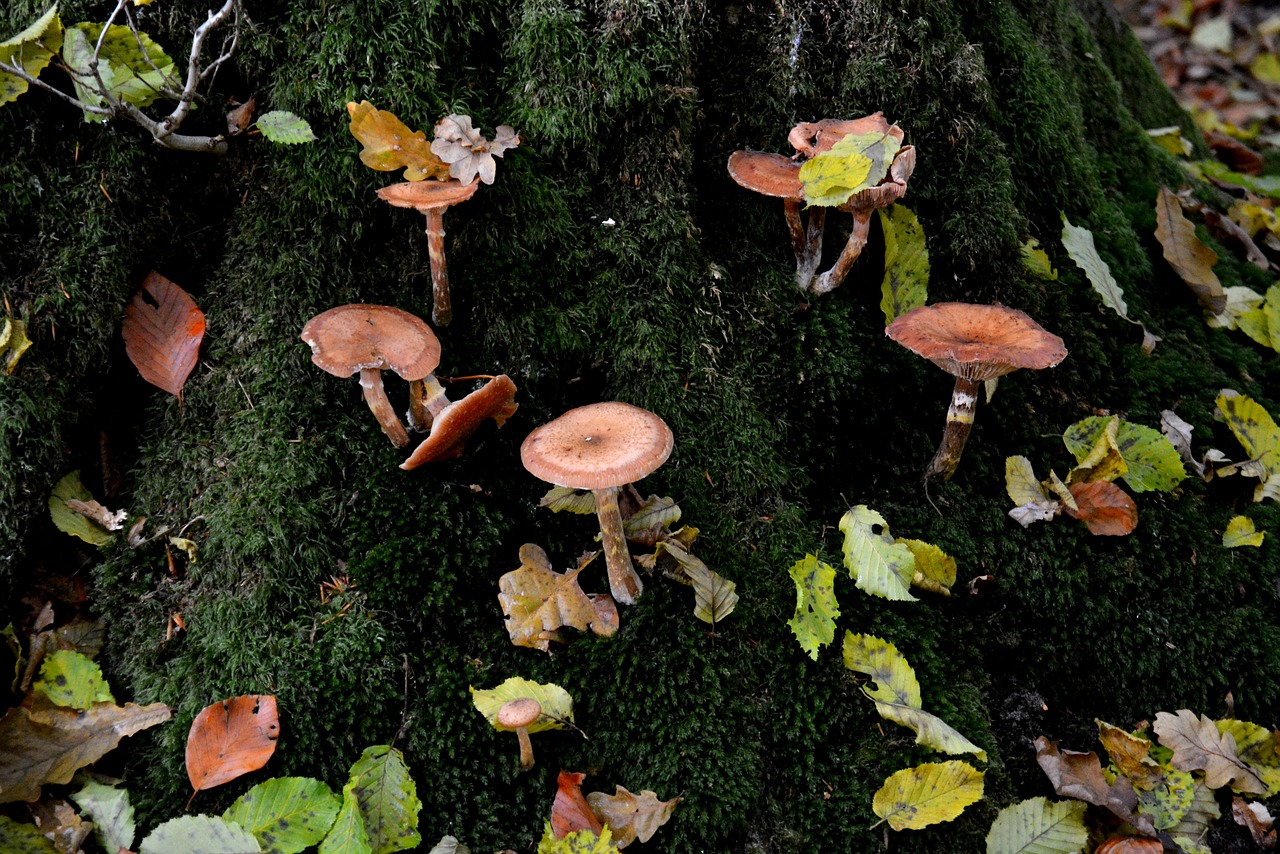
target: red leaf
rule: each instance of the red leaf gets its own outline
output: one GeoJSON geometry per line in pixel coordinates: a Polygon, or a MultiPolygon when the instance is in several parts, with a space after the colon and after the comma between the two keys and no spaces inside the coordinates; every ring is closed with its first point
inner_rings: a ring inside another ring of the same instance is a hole
{"type": "Polygon", "coordinates": [[[560,770],[557,782],[558,787],[551,813],[551,825],[557,838],[564,838],[567,834],[580,830],[590,830],[598,835],[603,827],[588,805],[580,789],[581,782],[586,778],[585,774],[560,770]]]}
{"type": "Polygon", "coordinates": [[[1064,511],[1070,516],[1085,522],[1091,534],[1116,536],[1127,535],[1135,529],[1137,522],[1137,508],[1133,499],[1113,483],[1105,481],[1091,481],[1071,484],[1069,488],[1079,508],[1075,510],[1064,506],[1064,511]]]}
{"type": "Polygon", "coordinates": [[[216,786],[264,766],[273,754],[280,731],[276,698],[270,695],[242,695],[215,703],[202,710],[191,724],[186,749],[186,764],[190,781],[196,792],[216,786]]]}
{"type": "Polygon", "coordinates": [[[127,355],[146,381],[174,395],[180,395],[184,383],[196,364],[205,329],[205,317],[190,295],[177,285],[153,271],[147,277],[125,310],[122,331],[127,355]]]}
{"type": "Polygon", "coordinates": [[[1162,854],[1164,847],[1160,841],[1152,838],[1140,836],[1117,836],[1109,839],[1095,849],[1094,854],[1162,854]]]}

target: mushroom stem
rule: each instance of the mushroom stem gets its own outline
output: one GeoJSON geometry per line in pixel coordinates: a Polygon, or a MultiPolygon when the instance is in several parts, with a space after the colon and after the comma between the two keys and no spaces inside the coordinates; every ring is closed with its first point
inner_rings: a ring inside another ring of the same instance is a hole
{"type": "Polygon", "coordinates": [[[784,207],[797,264],[796,275],[797,286],[802,290],[808,290],[821,259],[823,229],[825,221],[825,208],[818,206],[814,207],[809,211],[807,225],[804,220],[801,211],[801,202],[797,199],[784,199],[784,207]]]}
{"type": "Polygon", "coordinates": [[[612,596],[621,604],[630,605],[642,594],[643,583],[634,568],[625,537],[618,501],[619,487],[607,487],[593,490],[612,596]]]}
{"type": "Polygon", "coordinates": [[[410,404],[408,414],[410,426],[413,430],[422,431],[429,430],[435,419],[451,402],[448,398],[444,388],[433,373],[424,378],[410,383],[410,404]]]}
{"type": "Polygon", "coordinates": [[[445,233],[443,223],[444,207],[425,209],[427,241],[433,288],[432,320],[438,326],[447,326],[451,322],[452,314],[450,291],[445,255],[445,233]]]}
{"type": "Polygon", "coordinates": [[[386,394],[381,377],[381,371],[376,368],[367,368],[360,371],[360,383],[363,389],[365,401],[381,425],[384,432],[398,449],[404,447],[410,442],[407,432],[395,412],[386,394]]]}
{"type": "Polygon", "coordinates": [[[978,381],[964,377],[957,377],[948,411],[942,440],[925,473],[925,480],[939,479],[948,480],[953,476],[960,460],[965,442],[971,430],[978,399],[978,381]]]}
{"type": "Polygon", "coordinates": [[[528,771],[535,765],[530,737],[527,727],[521,726],[516,729],[516,734],[518,739],[520,754],[520,765],[523,771],[528,771]]]}
{"type": "Polygon", "coordinates": [[[853,211],[854,223],[848,241],[833,266],[814,280],[811,289],[814,294],[828,293],[843,282],[853,263],[859,256],[867,241],[872,207],[865,210],[860,209],[853,211]]]}

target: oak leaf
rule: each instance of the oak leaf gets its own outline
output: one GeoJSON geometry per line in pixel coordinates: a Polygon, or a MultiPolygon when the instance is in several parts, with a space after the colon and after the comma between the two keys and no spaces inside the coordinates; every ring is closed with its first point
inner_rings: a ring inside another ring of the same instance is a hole
{"type": "Polygon", "coordinates": [[[205,317],[191,296],[179,286],[153,271],[149,274],[126,308],[122,328],[126,353],[145,381],[179,397],[184,384],[197,362],[206,326],[205,317]]]}
{"type": "Polygon", "coordinates": [[[595,816],[604,824],[609,826],[615,835],[615,844],[621,849],[638,839],[641,843],[647,843],[660,827],[670,819],[675,808],[684,799],[680,796],[667,801],[660,801],[654,791],[642,790],[638,796],[620,785],[616,785],[615,795],[607,795],[602,792],[593,792],[587,795],[587,801],[595,816]]]}
{"type": "Polygon", "coordinates": [[[1076,510],[1065,506],[1064,511],[1067,515],[1085,522],[1091,534],[1109,536],[1122,536],[1131,533],[1137,526],[1137,509],[1133,499],[1113,483],[1102,481],[1071,484],[1070,488],[1077,505],[1076,510]]]}
{"type": "Polygon", "coordinates": [[[582,773],[560,770],[557,780],[557,789],[551,812],[551,824],[557,838],[563,838],[574,831],[587,830],[599,835],[603,825],[601,821],[592,811],[580,788],[587,775],[582,773]]]}
{"type": "Polygon", "coordinates": [[[415,182],[430,178],[446,181],[449,177],[449,166],[433,153],[423,131],[412,131],[391,112],[376,109],[368,100],[358,103],[348,101],[347,108],[350,119],[349,131],[364,146],[359,156],[364,164],[378,171],[393,171],[403,167],[405,181],[415,182]]]}
{"type": "Polygon", "coordinates": [[[601,618],[592,599],[580,589],[577,577],[599,553],[588,553],[575,569],[563,574],[554,571],[544,550],[535,544],[524,544],[520,549],[521,567],[500,577],[498,598],[505,617],[505,624],[513,644],[549,651],[549,642],[563,640],[557,629],[566,626],[585,631],[590,628],[601,634],[611,634],[609,624],[601,618]]]}
{"type": "Polygon", "coordinates": [[[276,699],[273,695],[242,695],[211,704],[197,714],[189,730],[186,748],[186,766],[190,782],[195,792],[211,788],[263,767],[274,753],[280,730],[276,699]]]}
{"type": "Polygon", "coordinates": [[[1165,187],[1161,187],[1156,202],[1156,236],[1162,246],[1164,257],[1193,292],[1203,309],[1213,314],[1221,313],[1226,307],[1227,299],[1220,282],[1212,268],[1218,259],[1217,254],[1197,238],[1194,225],[1186,218],[1177,196],[1165,187]]]}
{"type": "Polygon", "coordinates": [[[1237,792],[1265,794],[1267,787],[1259,778],[1238,756],[1235,739],[1230,733],[1220,732],[1213,721],[1204,715],[1197,716],[1189,710],[1183,709],[1174,714],[1161,712],[1156,715],[1153,730],[1158,734],[1161,744],[1173,751],[1171,762],[1174,767],[1186,771],[1204,771],[1205,785],[1215,789],[1229,784],[1237,792]]]}

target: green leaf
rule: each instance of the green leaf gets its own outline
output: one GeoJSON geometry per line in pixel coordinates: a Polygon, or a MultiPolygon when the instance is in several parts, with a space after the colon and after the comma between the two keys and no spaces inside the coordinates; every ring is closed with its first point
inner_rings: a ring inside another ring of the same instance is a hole
{"type": "Polygon", "coordinates": [[[983,794],[983,774],[964,762],[954,760],[941,763],[928,763],[899,771],[889,777],[873,797],[873,811],[895,830],[918,829],[937,823],[951,821],[960,815],[967,806],[981,799],[983,794]]]}
{"type": "Polygon", "coordinates": [[[1129,317],[1123,291],[1111,274],[1108,266],[1096,249],[1092,233],[1087,229],[1072,225],[1063,213],[1063,228],[1061,240],[1070,257],[1084,272],[1105,305],[1117,313],[1122,319],[1142,327],[1144,335],[1144,349],[1148,352],[1154,348],[1156,339],[1141,323],[1129,317]]]}
{"type": "Polygon", "coordinates": [[[0,814],[0,850],[8,854],[61,854],[52,841],[44,836],[39,828],[32,824],[19,822],[0,814]]]}
{"type": "Polygon", "coordinates": [[[45,657],[41,667],[39,679],[32,688],[45,694],[51,702],[58,706],[86,710],[97,702],[116,703],[98,665],[81,653],[70,650],[56,650],[45,657]]]}
{"type": "Polygon", "coordinates": [[[68,507],[66,502],[72,500],[91,502],[94,498],[80,482],[78,469],[64,476],[54,488],[48,502],[50,513],[55,526],[64,533],[75,536],[92,545],[101,546],[113,540],[113,534],[104,528],[68,507]]]}
{"type": "Polygon", "coordinates": [[[873,595],[896,601],[918,601],[908,590],[915,571],[915,557],[905,545],[895,543],[889,533],[887,524],[880,514],[864,505],[857,505],[843,515],[839,523],[839,529],[845,536],[843,547],[844,563],[859,588],[873,595]]]}
{"type": "MultiPolygon", "coordinates": [[[[63,57],[73,72],[73,81],[78,99],[85,104],[96,107],[106,105],[109,98],[145,108],[162,96],[163,90],[176,86],[176,69],[174,63],[150,37],[123,25],[111,25],[103,38],[96,68],[99,80],[94,76],[93,53],[103,29],[102,23],[81,23],[67,29],[63,57]]],[[[87,111],[84,120],[96,122],[105,121],[105,116],[87,111]]]]}
{"type": "Polygon", "coordinates": [[[1265,797],[1273,797],[1280,793],[1280,735],[1267,728],[1250,722],[1232,719],[1216,720],[1215,725],[1221,733],[1231,735],[1235,741],[1237,755],[1267,787],[1265,797]]]}
{"type": "Polygon", "coordinates": [[[371,840],[365,827],[358,798],[355,793],[357,781],[352,779],[344,786],[341,807],[333,824],[319,846],[317,854],[372,854],[371,840]]]}
{"type": "MultiPolygon", "coordinates": [[[[1220,811],[1213,791],[1201,781],[1196,781],[1194,785],[1191,804],[1178,824],[1169,832],[1177,840],[1183,838],[1195,840],[1202,839],[1220,816],[1220,811]]],[[[1196,848],[1192,849],[1180,842],[1178,843],[1189,854],[1207,849],[1196,848]]]]}
{"type": "Polygon", "coordinates": [[[903,313],[926,303],[930,266],[926,241],[922,226],[914,213],[903,205],[896,204],[878,210],[885,241],[885,273],[881,288],[882,293],[881,308],[888,324],[903,313]]]}
{"type": "Polygon", "coordinates": [[[478,690],[470,686],[473,703],[478,711],[497,729],[496,718],[500,707],[510,700],[527,697],[537,700],[542,708],[542,716],[526,729],[530,734],[547,730],[567,728],[567,724],[573,722],[572,698],[564,688],[552,683],[538,683],[518,677],[510,677],[495,688],[478,690]]]}
{"type": "MultiPolygon", "coordinates": [[[[629,539],[652,532],[668,529],[681,519],[681,510],[672,498],[653,495],[623,522],[624,535],[629,539]]],[[[595,512],[593,499],[591,512],[595,512]]]]}
{"type": "Polygon", "coordinates": [[[1189,772],[1170,769],[1165,771],[1165,779],[1162,784],[1151,790],[1137,790],[1138,812],[1151,817],[1156,828],[1162,830],[1166,830],[1176,827],[1186,815],[1193,805],[1195,784],[1192,776],[1189,772]]]}
{"type": "Polygon", "coordinates": [[[340,807],[339,797],[322,781],[301,777],[271,778],[255,786],[235,801],[223,814],[224,819],[235,822],[253,834],[267,854],[294,854],[320,842],[334,823],[340,807]]]}
{"type": "Polygon", "coordinates": [[[1228,389],[1224,389],[1215,402],[1220,417],[1225,421],[1250,458],[1259,462],[1263,469],[1262,482],[1255,490],[1254,501],[1259,502],[1267,498],[1279,500],[1280,480],[1280,429],[1267,411],[1253,400],[1228,389]]]}
{"type": "Polygon", "coordinates": [[[1073,800],[1049,803],[1045,797],[1035,797],[1012,805],[1001,810],[994,821],[986,838],[986,854],[1077,854],[1085,849],[1089,833],[1084,824],[1084,814],[1087,806],[1084,802],[1073,800]]]}
{"type": "Polygon", "coordinates": [[[1058,273],[1053,267],[1047,252],[1039,247],[1039,241],[1032,236],[1022,246],[1022,258],[1024,266],[1036,277],[1044,280],[1053,281],[1058,280],[1058,273]]]}
{"type": "Polygon", "coordinates": [[[1237,515],[1230,520],[1224,533],[1222,543],[1223,547],[1232,548],[1244,546],[1260,547],[1264,541],[1265,533],[1256,531],[1254,523],[1249,517],[1237,515]]]}
{"type": "Polygon", "coordinates": [[[542,497],[539,502],[539,507],[547,507],[554,512],[568,512],[581,515],[593,515],[597,512],[594,495],[591,491],[580,491],[571,487],[555,486],[542,497]]]}
{"type": "Polygon", "coordinates": [[[713,625],[731,614],[738,601],[735,584],[707,568],[702,561],[672,542],[662,541],[657,544],[658,551],[665,551],[675,559],[694,587],[695,595],[695,617],[713,625]]]}
{"type": "Polygon", "coordinates": [[[196,815],[176,818],[159,825],[142,841],[138,854],[254,854],[261,851],[257,841],[250,833],[237,824],[214,816],[196,815]]]}
{"type": "Polygon", "coordinates": [[[416,786],[409,773],[401,752],[387,745],[377,745],[366,748],[361,757],[352,767],[348,785],[354,784],[354,793],[358,800],[361,814],[373,854],[388,854],[416,847],[422,840],[417,828],[418,818],[422,805],[416,794],[416,786]]]}
{"type": "Polygon", "coordinates": [[[306,120],[290,112],[284,111],[271,111],[260,116],[255,124],[264,138],[270,141],[283,144],[298,144],[312,142],[317,138],[306,120]]]}
{"type": "Polygon", "coordinates": [[[1253,176],[1234,171],[1227,165],[1217,160],[1195,161],[1193,166],[1205,177],[1247,189],[1255,195],[1276,199],[1280,199],[1280,176],[1276,175],[1253,176]]]}
{"type": "MultiPolygon", "coordinates": [[[[30,26],[16,35],[0,43],[0,62],[20,68],[32,77],[37,77],[61,49],[63,42],[63,27],[57,12],[58,8],[55,4],[30,26]]],[[[29,89],[27,81],[8,73],[0,72],[0,106],[14,100],[29,89]]]]}
{"type": "MultiPolygon", "coordinates": [[[[1120,419],[1117,427],[1116,446],[1128,470],[1119,476],[1136,492],[1155,491],[1171,491],[1187,476],[1182,460],[1175,446],[1158,430],[1120,419]]],[[[1064,442],[1079,462],[1083,462],[1115,416],[1092,416],[1075,423],[1064,432],[1064,442]]]]}
{"type": "Polygon", "coordinates": [[[799,171],[799,178],[803,184],[805,201],[810,205],[837,206],[843,204],[859,191],[880,184],[902,144],[892,133],[873,132],[865,134],[848,134],[828,150],[817,155],[803,164],[799,171]]]}
{"type": "Polygon", "coordinates": [[[921,695],[918,681],[912,668],[892,643],[873,636],[846,632],[843,647],[844,664],[847,669],[868,675],[876,686],[873,690],[865,686],[861,689],[870,698],[876,701],[901,705],[917,709],[921,707],[921,695]]]}
{"type": "Polygon", "coordinates": [[[618,854],[619,850],[613,843],[611,830],[607,825],[603,826],[599,835],[585,829],[569,833],[564,838],[557,838],[550,822],[546,822],[544,834],[538,845],[537,854],[618,854]]]}
{"type": "Polygon", "coordinates": [[[93,822],[95,838],[105,851],[115,852],[121,849],[132,850],[136,832],[133,811],[127,791],[88,779],[80,790],[69,796],[93,822]]]}
{"type": "Polygon", "coordinates": [[[819,648],[833,642],[836,628],[835,621],[840,613],[834,589],[835,568],[820,560],[811,553],[790,567],[789,573],[796,587],[796,605],[795,614],[788,624],[802,647],[812,660],[817,660],[819,648]]]}

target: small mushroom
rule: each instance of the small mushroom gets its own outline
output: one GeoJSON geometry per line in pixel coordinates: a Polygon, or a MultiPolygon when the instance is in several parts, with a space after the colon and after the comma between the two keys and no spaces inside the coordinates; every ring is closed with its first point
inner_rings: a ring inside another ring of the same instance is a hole
{"type": "Polygon", "coordinates": [[[467,441],[486,419],[492,418],[500,428],[519,406],[513,401],[517,388],[508,375],[499,375],[461,400],[448,404],[433,418],[429,435],[400,467],[409,471],[426,463],[455,458],[461,455],[467,441]]]}
{"type": "Polygon", "coordinates": [[[1002,376],[1020,368],[1039,369],[1056,366],[1067,354],[1063,339],[1045,330],[1022,311],[1001,306],[979,305],[951,302],[918,307],[896,318],[886,329],[886,334],[896,342],[933,362],[956,378],[942,442],[925,472],[926,480],[937,478],[949,480],[955,472],[972,425],[978,397],[978,383],[1002,376]]]}
{"type": "Polygon", "coordinates": [[[782,198],[796,261],[796,284],[802,290],[807,290],[821,260],[822,239],[826,208],[820,206],[809,209],[806,223],[801,211],[801,204],[804,198],[803,187],[798,176],[800,164],[780,154],[742,150],[733,152],[728,161],[728,171],[733,180],[742,187],[770,197],[782,198]]]}
{"type": "Polygon", "coordinates": [[[519,744],[521,769],[528,771],[535,765],[528,727],[539,719],[542,712],[541,704],[533,698],[524,697],[511,700],[501,706],[496,717],[496,727],[501,730],[516,732],[519,744]]]}
{"type": "Polygon", "coordinates": [[[530,433],[521,446],[521,459],[526,469],[541,480],[560,486],[591,490],[594,496],[612,595],[621,604],[632,604],[640,595],[644,587],[635,569],[626,543],[618,500],[619,488],[652,473],[667,460],[673,448],[673,434],[663,420],[649,411],[621,402],[603,402],[573,409],[530,433]]]}
{"type": "Polygon", "coordinates": [[[476,181],[466,184],[453,179],[444,182],[429,180],[399,183],[377,190],[378,196],[393,206],[416,209],[425,215],[429,257],[433,288],[432,320],[439,326],[447,326],[453,318],[444,246],[445,233],[443,223],[444,212],[450,207],[472,197],[480,185],[476,181]]]}
{"type": "Polygon", "coordinates": [[[312,318],[303,328],[301,337],[312,348],[312,362],[327,372],[342,378],[359,372],[366,402],[395,447],[405,447],[409,441],[407,432],[391,405],[384,388],[380,371],[390,369],[413,384],[439,385],[432,375],[440,360],[440,343],[426,323],[412,314],[391,306],[352,304],[330,309],[312,318]]]}

